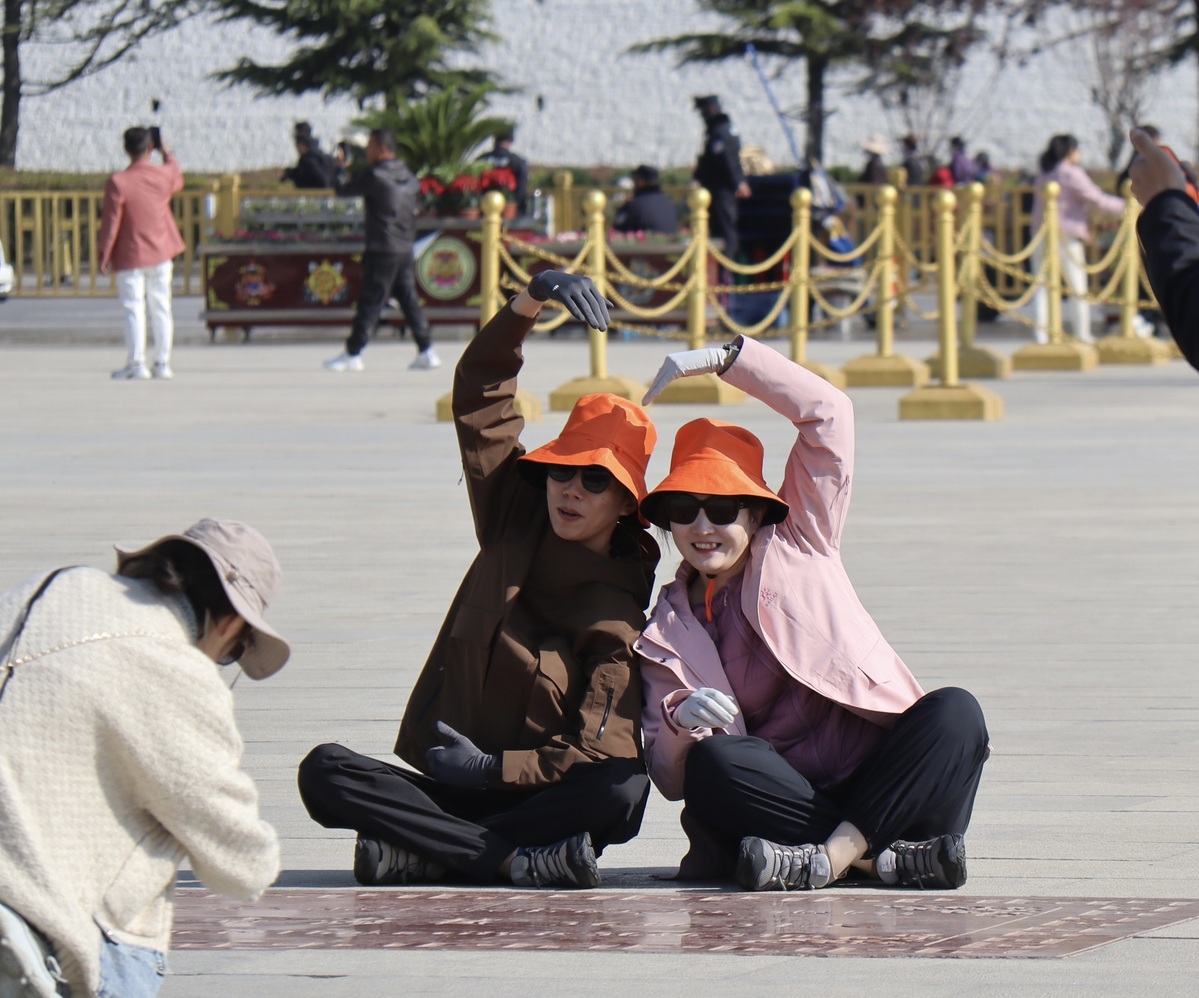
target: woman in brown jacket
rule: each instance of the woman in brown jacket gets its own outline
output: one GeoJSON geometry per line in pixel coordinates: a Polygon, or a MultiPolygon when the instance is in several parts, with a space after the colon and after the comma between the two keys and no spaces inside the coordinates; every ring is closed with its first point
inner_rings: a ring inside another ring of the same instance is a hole
{"type": "Polygon", "coordinates": [[[606,393],[580,398],[558,439],[526,455],[518,439],[524,423],[512,404],[525,341],[545,300],[555,298],[579,320],[603,331],[608,325],[608,306],[588,278],[552,271],[539,274],[486,325],[466,348],[455,372],[453,410],[480,550],[460,588],[407,706],[395,751],[415,771],[375,760],[334,744],[319,745],[299,766],[300,792],[312,818],[324,826],[357,830],[354,875],[364,885],[429,882],[448,873],[483,884],[502,876],[521,886],[590,887],[600,883],[595,857],[606,845],[630,840],[639,829],[649,787],[640,746],[641,689],[631,650],[644,622],[659,551],[636,513],[657,431],[640,406],[606,393]]]}

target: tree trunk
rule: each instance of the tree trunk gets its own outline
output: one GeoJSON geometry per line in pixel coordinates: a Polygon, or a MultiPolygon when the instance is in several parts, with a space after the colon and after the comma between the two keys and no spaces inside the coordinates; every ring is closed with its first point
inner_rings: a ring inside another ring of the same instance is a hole
{"type": "MultiPolygon", "coordinates": [[[[828,60],[821,57],[809,56],[806,62],[807,80],[807,134],[806,151],[809,157],[823,163],[823,150],[824,128],[826,114],[824,102],[825,83],[824,78],[828,65],[828,60]]],[[[1199,0],[1194,1],[1199,5],[1199,0]]]]}
{"type": "Polygon", "coordinates": [[[4,0],[4,16],[2,36],[2,101],[0,105],[0,167],[15,168],[21,91],[21,80],[19,54],[22,5],[23,0],[4,0]]]}

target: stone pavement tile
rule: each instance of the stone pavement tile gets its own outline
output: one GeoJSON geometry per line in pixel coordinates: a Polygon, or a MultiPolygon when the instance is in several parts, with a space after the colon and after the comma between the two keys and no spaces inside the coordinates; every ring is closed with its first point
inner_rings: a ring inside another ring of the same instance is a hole
{"type": "Polygon", "coordinates": [[[960,897],[946,892],[870,891],[837,888],[820,892],[757,894],[687,888],[653,892],[622,890],[619,885],[585,892],[454,889],[351,890],[337,891],[274,889],[252,906],[201,891],[185,890],[178,893],[172,946],[177,950],[269,949],[446,949],[683,952],[759,955],[1054,958],[1067,956],[1199,917],[1199,900],[990,897],[960,897]]]}

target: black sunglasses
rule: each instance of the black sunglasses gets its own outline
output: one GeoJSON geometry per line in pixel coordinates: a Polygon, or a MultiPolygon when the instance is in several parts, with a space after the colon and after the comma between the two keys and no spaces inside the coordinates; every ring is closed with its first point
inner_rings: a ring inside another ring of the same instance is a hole
{"type": "Polygon", "coordinates": [[[240,661],[241,659],[254,645],[254,632],[250,625],[246,624],[236,644],[224,655],[217,660],[217,664],[224,666],[230,665],[240,661]]]}
{"type": "Polygon", "coordinates": [[[726,525],[735,521],[741,509],[749,507],[749,503],[741,498],[733,496],[711,496],[702,500],[690,494],[675,494],[663,499],[662,511],[669,522],[684,525],[693,523],[702,508],[708,519],[713,525],[726,525]]]}
{"type": "Polygon", "coordinates": [[[608,469],[594,465],[584,467],[560,465],[547,465],[547,476],[560,483],[567,483],[574,479],[576,474],[580,474],[583,488],[594,494],[601,494],[608,488],[614,476],[608,469]]]}

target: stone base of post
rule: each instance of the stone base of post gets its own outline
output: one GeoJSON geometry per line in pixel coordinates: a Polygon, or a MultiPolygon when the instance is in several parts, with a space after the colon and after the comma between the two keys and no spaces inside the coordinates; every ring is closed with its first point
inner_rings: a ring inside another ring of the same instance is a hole
{"type": "Polygon", "coordinates": [[[746,397],[745,393],[721,380],[717,375],[709,373],[702,375],[677,379],[669,384],[654,401],[655,404],[711,404],[722,405],[743,403],[746,397]]]}
{"type": "Polygon", "coordinates": [[[841,368],[848,386],[919,387],[927,383],[930,377],[929,368],[923,363],[907,356],[897,355],[887,357],[876,355],[864,355],[849,362],[841,368]]]}
{"type": "MultiPolygon", "coordinates": [[[[527,422],[535,422],[540,420],[542,416],[542,404],[536,397],[527,391],[517,388],[514,399],[514,406],[518,414],[522,416],[527,422]]],[[[439,398],[436,403],[436,419],[440,422],[448,422],[453,420],[452,401],[452,392],[439,398]]]]}
{"type": "Polygon", "coordinates": [[[1133,364],[1158,365],[1170,363],[1173,357],[1168,345],[1163,341],[1153,338],[1132,338],[1119,335],[1112,335],[1101,338],[1096,345],[1100,364],[1133,364]]]}
{"type": "MultiPolygon", "coordinates": [[[[1004,379],[1010,377],[1012,363],[1010,358],[991,349],[980,347],[959,347],[958,356],[958,369],[960,377],[975,379],[1004,379]]],[[[938,353],[925,360],[933,377],[939,378],[943,377],[941,366],[941,355],[938,353]]]]}
{"type": "Polygon", "coordinates": [[[848,379],[842,371],[829,365],[814,361],[800,363],[800,366],[822,378],[835,387],[842,390],[848,386],[848,379]]]}
{"type": "Polygon", "coordinates": [[[587,376],[574,379],[555,389],[550,394],[549,399],[551,411],[570,411],[579,399],[587,395],[598,393],[609,393],[639,404],[649,387],[624,376],[611,376],[600,378],[587,376]]]}
{"type": "Polygon", "coordinates": [[[1057,370],[1092,371],[1098,366],[1098,352],[1094,346],[1076,341],[1068,341],[1057,344],[1029,344],[1016,351],[1011,358],[1013,370],[1057,370]]]}
{"type": "Polygon", "coordinates": [[[900,420],[996,420],[1002,418],[1004,407],[1002,397],[989,389],[973,384],[961,384],[953,386],[928,386],[920,388],[900,398],[899,415],[900,420]]]}

